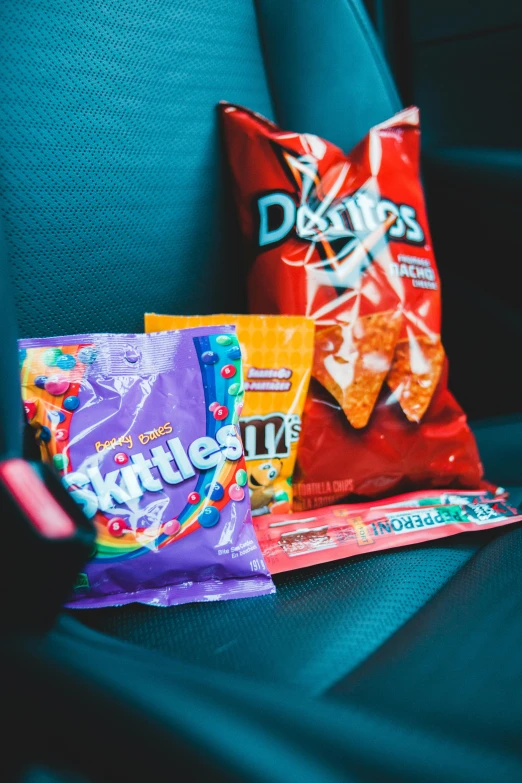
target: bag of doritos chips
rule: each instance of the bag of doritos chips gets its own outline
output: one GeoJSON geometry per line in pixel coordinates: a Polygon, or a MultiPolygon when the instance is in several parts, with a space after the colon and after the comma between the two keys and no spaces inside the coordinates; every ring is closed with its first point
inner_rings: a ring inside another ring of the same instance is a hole
{"type": "Polygon", "coordinates": [[[412,107],[374,128],[350,154],[315,136],[281,131],[276,125],[243,108],[221,103],[225,142],[233,178],[237,208],[250,264],[248,278],[249,305],[252,312],[300,314],[313,318],[316,325],[313,377],[305,407],[294,488],[295,508],[313,508],[347,499],[376,497],[428,487],[479,487],[483,469],[463,412],[447,389],[447,364],[440,337],[441,321],[440,286],[419,175],[419,111],[412,107]]]}
{"type": "MultiPolygon", "coordinates": [[[[241,348],[244,377],[245,399],[239,424],[244,445],[250,497],[253,516],[288,513],[292,508],[292,480],[301,426],[301,416],[311,374],[314,342],[314,324],[312,320],[302,316],[222,315],[200,316],[176,316],[145,314],[145,332],[232,323],[236,328],[241,348]]],[[[237,347],[229,350],[230,357],[236,355],[237,347]]]]}
{"type": "Polygon", "coordinates": [[[61,475],[63,484],[95,524],[97,533],[95,553],[78,580],[69,604],[72,608],[104,607],[137,602],[164,606],[189,602],[245,597],[273,592],[274,586],[265,565],[252,524],[248,494],[244,489],[245,463],[238,424],[243,398],[241,357],[234,327],[220,326],[150,335],[90,334],[20,341],[21,381],[27,419],[34,428],[43,460],[52,463],[61,475]]]}

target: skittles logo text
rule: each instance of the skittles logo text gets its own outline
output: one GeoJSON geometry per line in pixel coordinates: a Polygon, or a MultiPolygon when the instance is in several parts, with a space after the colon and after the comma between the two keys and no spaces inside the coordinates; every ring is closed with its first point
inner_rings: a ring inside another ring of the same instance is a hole
{"type": "Polygon", "coordinates": [[[97,465],[90,465],[81,471],[74,471],[64,476],[61,480],[77,503],[83,506],[84,513],[91,519],[98,511],[109,511],[116,505],[128,504],[141,498],[145,492],[161,492],[164,488],[164,484],[175,485],[195,476],[195,470],[204,471],[216,467],[223,458],[232,461],[238,461],[244,452],[235,425],[226,425],[217,430],[215,438],[204,436],[194,440],[186,451],[178,437],[166,441],[167,451],[162,444],[151,448],[149,458],[140,453],[130,455],[131,464],[109,472],[103,477],[97,465]],[[151,470],[156,469],[160,477],[155,476],[151,470]]]}

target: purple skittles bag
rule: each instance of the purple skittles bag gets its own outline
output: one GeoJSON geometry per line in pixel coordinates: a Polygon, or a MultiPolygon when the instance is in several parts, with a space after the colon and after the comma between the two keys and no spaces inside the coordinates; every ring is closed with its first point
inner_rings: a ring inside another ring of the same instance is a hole
{"type": "Polygon", "coordinates": [[[243,451],[238,425],[243,399],[241,360],[234,328],[223,326],[138,335],[95,334],[23,340],[19,341],[23,397],[27,418],[35,429],[43,460],[54,464],[68,490],[97,526],[96,550],[77,583],[68,605],[73,608],[103,607],[137,602],[165,606],[195,601],[226,599],[272,593],[275,589],[260,551],[252,524],[243,451]]]}

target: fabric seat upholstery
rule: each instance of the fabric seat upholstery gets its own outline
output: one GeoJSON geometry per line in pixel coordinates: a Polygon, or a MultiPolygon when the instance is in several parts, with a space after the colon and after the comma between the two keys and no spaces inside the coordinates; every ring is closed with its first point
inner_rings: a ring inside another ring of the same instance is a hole
{"type": "MultiPolygon", "coordinates": [[[[221,98],[247,105],[289,128],[317,133],[348,149],[374,124],[392,114],[401,104],[360,1],[352,0],[258,0],[256,6],[249,0],[128,0],[124,3],[23,0],[4,0],[0,8],[2,79],[0,83],[0,188],[20,331],[23,337],[90,331],[140,331],[145,310],[186,313],[243,310],[241,259],[222,175],[215,105],[221,98]]],[[[459,569],[486,538],[471,536],[307,570],[278,578],[279,594],[261,599],[159,610],[139,607],[84,613],[80,619],[92,626],[188,660],[265,679],[291,682],[311,693],[321,693],[367,657],[424,604],[459,569]]]]}

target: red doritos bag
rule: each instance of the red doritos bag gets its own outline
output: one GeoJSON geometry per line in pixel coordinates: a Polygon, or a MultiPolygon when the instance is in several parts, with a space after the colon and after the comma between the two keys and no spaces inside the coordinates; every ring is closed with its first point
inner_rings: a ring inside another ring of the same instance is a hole
{"type": "Polygon", "coordinates": [[[225,137],[240,221],[251,263],[248,282],[250,311],[311,316],[317,324],[313,376],[306,404],[294,488],[297,509],[313,508],[355,496],[368,498],[429,487],[479,487],[483,470],[465,415],[447,389],[447,363],[440,338],[441,305],[440,286],[419,176],[419,110],[409,108],[371,130],[349,155],[316,136],[281,131],[275,124],[243,108],[221,103],[225,137]]]}

